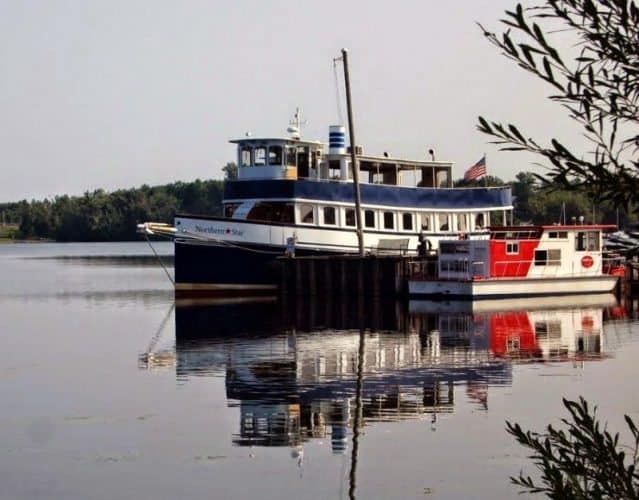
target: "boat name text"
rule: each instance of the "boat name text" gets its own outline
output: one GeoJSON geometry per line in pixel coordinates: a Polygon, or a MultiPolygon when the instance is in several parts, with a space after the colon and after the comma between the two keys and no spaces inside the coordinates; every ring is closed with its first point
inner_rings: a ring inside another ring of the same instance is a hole
{"type": "Polygon", "coordinates": [[[196,225],[195,228],[196,232],[203,233],[219,235],[224,235],[243,236],[244,231],[239,229],[226,227],[204,226],[196,225]]]}

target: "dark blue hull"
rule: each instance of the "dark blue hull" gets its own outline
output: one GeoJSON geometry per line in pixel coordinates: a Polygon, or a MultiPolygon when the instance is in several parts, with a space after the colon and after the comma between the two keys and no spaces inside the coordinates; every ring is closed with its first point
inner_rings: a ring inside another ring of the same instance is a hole
{"type": "MultiPolygon", "coordinates": [[[[176,295],[223,295],[274,294],[280,276],[276,261],[278,257],[283,257],[286,249],[282,246],[275,246],[244,243],[240,246],[216,243],[204,243],[192,240],[175,239],[175,283],[176,295]]],[[[297,255],[326,255],[326,252],[297,251],[297,255]]]]}

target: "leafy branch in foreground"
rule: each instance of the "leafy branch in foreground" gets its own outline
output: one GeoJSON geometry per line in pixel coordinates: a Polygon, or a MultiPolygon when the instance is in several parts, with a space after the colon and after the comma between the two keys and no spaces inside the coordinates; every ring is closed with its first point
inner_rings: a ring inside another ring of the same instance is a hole
{"type": "Polygon", "coordinates": [[[562,400],[570,415],[570,419],[562,419],[562,423],[567,426],[567,430],[557,430],[550,424],[544,434],[523,430],[519,424],[507,422],[507,430],[520,444],[532,450],[533,454],[529,456],[541,472],[541,483],[537,483],[529,476],[524,476],[522,471],[518,477],[511,477],[511,481],[531,493],[545,493],[549,498],[560,499],[635,499],[639,498],[639,431],[631,418],[626,415],[625,420],[634,439],[634,446],[630,448],[619,444],[619,434],[611,434],[596,420],[596,406],[591,412],[588,404],[581,396],[579,401],[562,400]]]}
{"type": "Polygon", "coordinates": [[[545,0],[542,4],[525,8],[519,3],[513,11],[506,11],[506,17],[500,21],[508,28],[500,36],[480,26],[486,38],[519,66],[551,86],[554,93],[549,98],[563,106],[595,149],[585,154],[574,152],[554,138],[547,147],[523,133],[513,124],[502,124],[479,117],[478,130],[494,137],[503,150],[523,150],[537,154],[548,161],[549,175],[539,177],[542,181],[569,189],[585,188],[599,199],[612,201],[615,205],[627,207],[629,203],[639,201],[639,162],[636,155],[639,150],[639,9],[633,0],[545,0]],[[550,33],[559,31],[574,38],[578,51],[573,55],[562,53],[550,40],[550,33]]]}

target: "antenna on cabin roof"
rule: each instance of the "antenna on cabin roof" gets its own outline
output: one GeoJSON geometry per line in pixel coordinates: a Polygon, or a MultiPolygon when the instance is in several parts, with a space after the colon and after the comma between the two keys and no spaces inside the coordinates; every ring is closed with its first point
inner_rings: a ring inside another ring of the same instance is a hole
{"type": "Polygon", "coordinates": [[[428,152],[431,157],[431,161],[435,161],[435,154],[433,149],[429,149],[428,152]]]}
{"type": "Polygon", "coordinates": [[[302,116],[301,109],[297,106],[295,114],[293,118],[289,123],[289,128],[288,126],[287,131],[291,136],[292,138],[297,139],[301,139],[301,127],[308,122],[302,120],[302,116]]]}

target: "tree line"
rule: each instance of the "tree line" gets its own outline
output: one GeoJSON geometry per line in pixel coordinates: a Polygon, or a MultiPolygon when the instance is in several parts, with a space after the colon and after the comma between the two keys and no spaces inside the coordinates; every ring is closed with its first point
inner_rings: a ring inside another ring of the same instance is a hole
{"type": "Polygon", "coordinates": [[[141,222],[152,221],[171,223],[176,212],[202,213],[219,216],[222,212],[222,201],[223,195],[222,180],[197,180],[190,182],[177,182],[165,185],[153,186],[144,185],[138,188],[124,189],[108,192],[100,189],[77,196],[64,195],[49,199],[0,204],[0,222],[4,225],[13,225],[18,226],[12,236],[17,239],[45,239],[63,242],[76,241],[86,242],[95,241],[126,241],[138,239],[136,232],[136,225],[141,222]]]}
{"type": "MultiPolygon", "coordinates": [[[[74,241],[128,241],[138,239],[136,224],[146,221],[171,223],[176,212],[212,215],[222,215],[223,183],[219,180],[197,180],[191,182],[178,182],[157,186],[144,185],[138,188],[118,190],[109,193],[101,189],[78,196],[62,195],[49,199],[0,204],[0,224],[15,226],[12,237],[18,239],[45,239],[63,242],[74,241]]],[[[563,221],[570,222],[572,217],[584,216],[586,220],[624,225],[637,223],[636,214],[617,209],[609,202],[595,204],[588,192],[544,187],[532,172],[520,172],[510,184],[515,198],[514,223],[549,223],[563,221]]],[[[457,187],[470,186],[496,186],[508,184],[497,177],[489,176],[483,179],[467,182],[460,179],[453,184],[457,187]]]]}

